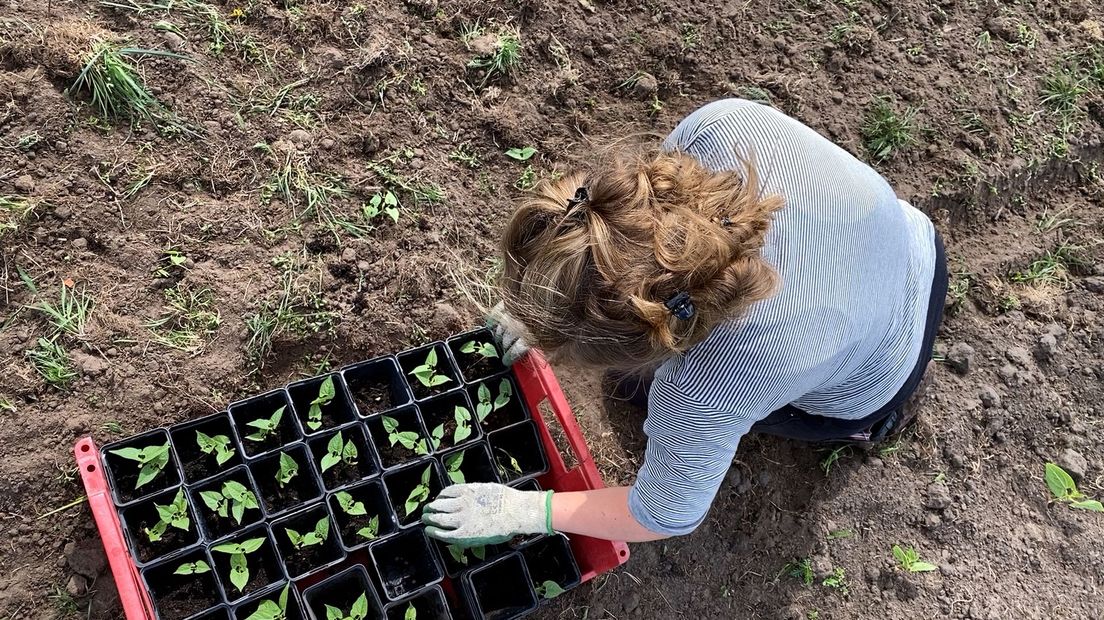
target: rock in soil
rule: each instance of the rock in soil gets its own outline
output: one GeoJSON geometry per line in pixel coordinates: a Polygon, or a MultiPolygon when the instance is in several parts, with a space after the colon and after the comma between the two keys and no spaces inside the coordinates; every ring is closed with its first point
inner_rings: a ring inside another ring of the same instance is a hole
{"type": "Polygon", "coordinates": [[[63,550],[63,554],[70,569],[75,573],[94,580],[102,574],[107,564],[106,557],[102,545],[98,539],[86,539],[78,542],[71,542],[66,544],[63,550]]]}
{"type": "Polygon", "coordinates": [[[924,503],[924,507],[936,511],[943,511],[952,505],[953,500],[945,484],[934,483],[928,486],[924,503]]]}
{"type": "Polygon", "coordinates": [[[947,351],[946,358],[947,364],[957,373],[963,375],[967,374],[971,368],[975,352],[971,345],[964,343],[956,343],[947,351]]]}
{"type": "Polygon", "coordinates": [[[1063,468],[1074,480],[1075,482],[1080,483],[1085,477],[1088,467],[1086,458],[1078,451],[1071,449],[1065,449],[1056,460],[1056,464],[1063,468]]]}
{"type": "Polygon", "coordinates": [[[984,408],[1000,408],[1002,404],[1002,399],[1000,393],[993,386],[987,385],[983,385],[979,390],[978,397],[984,408]]]}
{"type": "Polygon", "coordinates": [[[1016,346],[1006,350],[1005,355],[1008,361],[1011,362],[1020,368],[1028,369],[1032,363],[1032,357],[1028,350],[1022,347],[1016,346]]]}

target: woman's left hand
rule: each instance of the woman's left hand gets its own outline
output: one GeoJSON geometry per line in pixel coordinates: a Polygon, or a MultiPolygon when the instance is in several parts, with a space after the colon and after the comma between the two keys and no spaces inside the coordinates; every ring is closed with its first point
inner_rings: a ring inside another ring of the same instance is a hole
{"type": "Polygon", "coordinates": [[[446,543],[467,547],[503,543],[518,535],[551,533],[551,505],[552,491],[521,491],[498,483],[468,483],[446,487],[434,501],[425,506],[422,517],[428,535],[446,543]]]}

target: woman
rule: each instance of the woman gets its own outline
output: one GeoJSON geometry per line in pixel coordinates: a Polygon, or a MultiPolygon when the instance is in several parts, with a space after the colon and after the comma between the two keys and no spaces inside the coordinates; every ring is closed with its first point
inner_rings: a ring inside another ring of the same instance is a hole
{"type": "Polygon", "coordinates": [[[691,533],[703,520],[744,434],[760,432],[807,440],[873,443],[902,430],[912,417],[907,402],[925,373],[948,285],[942,245],[929,219],[896,196],[882,176],[806,126],[769,107],[742,100],[725,100],[706,105],[681,122],[660,150],[624,155],[544,185],[513,215],[504,238],[503,306],[494,327],[511,357],[523,351],[526,341],[560,359],[625,373],[654,374],[647,389],[646,460],[633,486],[581,492],[524,492],[496,484],[465,484],[446,488],[423,516],[429,535],[461,546],[501,542],[515,535],[558,531],[634,543],[691,533]]]}

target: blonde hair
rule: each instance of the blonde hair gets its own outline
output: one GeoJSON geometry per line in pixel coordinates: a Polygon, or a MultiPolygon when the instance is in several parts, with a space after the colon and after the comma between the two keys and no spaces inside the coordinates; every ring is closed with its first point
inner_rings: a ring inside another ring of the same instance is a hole
{"type": "Polygon", "coordinates": [[[718,323],[741,315],[754,303],[772,296],[778,281],[777,273],[759,255],[774,211],[783,206],[780,196],[760,196],[755,166],[749,162],[744,172],[711,172],[689,155],[652,149],[626,149],[593,167],[538,186],[512,215],[502,242],[504,261],[500,290],[507,312],[526,326],[531,344],[552,355],[585,365],[625,369],[652,367],[702,341],[718,323]],[[696,312],[686,320],[675,318],[664,302],[680,292],[689,293],[696,312]],[[590,199],[568,208],[579,187],[587,187],[590,199]]]}

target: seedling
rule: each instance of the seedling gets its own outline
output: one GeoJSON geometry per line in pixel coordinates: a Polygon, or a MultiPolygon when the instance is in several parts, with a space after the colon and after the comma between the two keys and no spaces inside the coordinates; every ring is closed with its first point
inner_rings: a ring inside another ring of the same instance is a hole
{"type": "Polygon", "coordinates": [[[158,265],[153,271],[153,275],[159,278],[168,278],[174,274],[183,272],[188,258],[182,251],[171,248],[163,251],[158,265]]]}
{"type": "Polygon", "coordinates": [[[477,354],[486,359],[498,359],[499,355],[495,346],[491,343],[474,340],[466,343],[459,348],[460,352],[467,354],[477,354]]]}
{"type": "Polygon", "coordinates": [[[276,601],[265,599],[260,602],[255,612],[244,619],[246,620],[287,620],[287,606],[290,587],[290,583],[284,587],[276,601]]]}
{"type": "Polygon", "coordinates": [[[400,215],[398,199],[392,191],[389,190],[382,193],[376,193],[362,209],[365,219],[370,221],[383,214],[390,218],[393,222],[397,223],[400,215]]]}
{"type": "MultiPolygon", "coordinates": [[[[350,516],[367,516],[367,510],[363,502],[356,501],[350,493],[346,492],[338,492],[335,497],[340,507],[344,513],[350,516]]],[[[376,515],[371,517],[367,526],[360,528],[356,534],[368,540],[377,539],[379,530],[379,516],[376,515]]]]}
{"type": "Polygon", "coordinates": [[[421,483],[413,488],[405,502],[405,517],[408,517],[421,507],[422,504],[428,499],[430,491],[429,481],[432,465],[426,467],[421,476],[421,483]]]}
{"type": "Polygon", "coordinates": [[[425,440],[421,438],[417,432],[413,431],[398,431],[399,425],[397,419],[387,416],[382,416],[381,419],[384,429],[388,434],[388,439],[391,446],[395,446],[397,443],[419,455],[425,455],[429,452],[425,440]]]}
{"type": "Polygon", "coordinates": [[[231,439],[225,435],[221,435],[209,436],[200,431],[196,431],[196,440],[200,450],[205,454],[214,455],[218,465],[223,465],[233,457],[236,451],[231,446],[231,439]]]}
{"type": "Polygon", "coordinates": [[[121,458],[137,462],[140,467],[135,486],[135,490],[154,480],[164,469],[169,461],[169,443],[160,445],[148,446],[144,448],[126,447],[111,451],[112,454],[121,458]]]}
{"type": "Polygon", "coordinates": [[[279,459],[279,468],[275,475],[277,483],[281,489],[285,488],[299,472],[299,467],[297,462],[290,455],[285,452],[281,452],[279,459]]]}
{"type": "Polygon", "coordinates": [[[520,40],[517,34],[508,32],[499,34],[495,42],[493,50],[488,54],[476,57],[469,61],[468,68],[482,69],[486,72],[480,86],[485,85],[494,75],[508,76],[519,63],[521,48],[520,40]]]}
{"type": "Polygon", "coordinates": [[[259,505],[255,494],[239,482],[232,480],[224,482],[220,491],[201,491],[200,495],[207,507],[219,516],[224,518],[231,517],[236,524],[240,525],[246,509],[259,509],[259,505]]]}
{"type": "Polygon", "coordinates": [[[327,453],[321,458],[321,471],[325,472],[340,463],[352,466],[357,464],[358,451],[352,440],[344,441],[342,433],[339,432],[331,438],[327,444],[327,453]]]}
{"type": "Polygon", "coordinates": [[[405,610],[403,618],[405,620],[417,620],[417,610],[414,606],[412,602],[410,602],[405,610]]]}
{"type": "Polygon", "coordinates": [[[179,565],[174,572],[174,574],[181,575],[197,575],[209,572],[211,569],[207,562],[199,559],[198,561],[186,563],[179,565]]]}
{"type": "Polygon", "coordinates": [[[104,119],[121,118],[131,120],[146,119],[160,126],[180,131],[186,129],[147,88],[128,59],[144,56],[154,56],[187,60],[187,57],[165,51],[133,48],[121,48],[108,41],[100,41],[95,43],[80,73],[69,90],[77,91],[84,90],[90,94],[93,105],[104,119]]]}
{"type": "Polygon", "coordinates": [[[501,448],[496,448],[497,451],[501,453],[501,457],[497,459],[498,468],[501,475],[506,476],[507,472],[507,467],[518,476],[522,475],[523,471],[517,459],[507,451],[501,448]]]}
{"type": "Polygon", "coordinates": [[[309,547],[322,544],[327,538],[329,533],[329,520],[327,516],[323,516],[315,525],[313,531],[306,532],[305,534],[301,534],[289,528],[285,528],[286,534],[291,544],[295,550],[300,551],[309,547]]]}
{"type": "Polygon", "coordinates": [[[465,483],[465,477],[463,473],[460,469],[462,465],[465,453],[461,451],[451,455],[444,460],[444,463],[447,475],[454,484],[461,484],[465,483]]]}
{"type": "Polygon", "coordinates": [[[469,561],[466,553],[470,551],[473,556],[482,561],[486,559],[486,550],[485,546],[475,546],[467,548],[456,545],[448,545],[446,547],[454,561],[463,566],[467,566],[469,561]]]}
{"type": "Polygon", "coordinates": [[[554,598],[564,593],[565,591],[558,583],[552,580],[546,580],[535,588],[537,595],[546,600],[554,598]]]}
{"type": "Polygon", "coordinates": [[[887,160],[895,153],[915,143],[915,117],[918,110],[910,107],[903,114],[898,114],[889,100],[885,98],[876,98],[862,128],[862,134],[865,146],[872,157],[879,161],[887,160]]]}
{"type": "MultiPolygon", "coordinates": [[[[513,148],[505,151],[505,155],[518,161],[528,161],[533,155],[537,153],[537,149],[531,146],[527,146],[523,148],[513,148]]],[[[472,351],[463,351],[469,353],[472,351]]]]}
{"type": "Polygon", "coordinates": [[[249,581],[249,572],[247,555],[256,551],[266,542],[262,536],[237,543],[228,543],[215,546],[210,549],[214,552],[230,554],[230,570],[229,581],[237,588],[238,592],[242,592],[249,581]]]}
{"type": "MultiPolygon", "coordinates": [[[[465,407],[457,405],[454,409],[454,418],[456,426],[453,432],[452,444],[456,445],[471,436],[472,432],[471,424],[472,418],[471,412],[465,407]]],[[[443,440],[445,432],[445,425],[442,423],[435,427],[430,434],[430,441],[434,450],[439,448],[443,440]]]]}
{"type": "Polygon", "coordinates": [[[334,398],[336,394],[332,375],[325,379],[320,385],[318,395],[315,399],[311,401],[308,413],[308,419],[307,426],[312,430],[319,430],[322,426],[322,407],[330,404],[334,398]]]}
{"type": "Polygon", "coordinates": [[[837,590],[844,596],[849,596],[849,585],[846,579],[845,570],[837,567],[832,570],[834,571],[821,582],[823,586],[832,588],[837,590]]]}
{"type": "Polygon", "coordinates": [[[784,566],[783,571],[789,576],[797,579],[802,583],[807,586],[812,584],[814,579],[814,574],[812,569],[811,560],[808,558],[795,559],[784,566]]]}
{"type": "Polygon", "coordinates": [[[935,565],[926,562],[920,561],[918,553],[912,546],[903,548],[899,545],[893,545],[892,552],[894,557],[905,571],[914,573],[919,572],[929,572],[938,569],[935,565]]]}
{"type": "Polygon", "coordinates": [[[1054,496],[1056,501],[1069,504],[1073,508],[1081,509],[1096,512],[1104,512],[1104,506],[1100,501],[1089,499],[1078,490],[1072,477],[1061,467],[1048,461],[1045,465],[1045,477],[1047,485],[1054,496]]]}
{"type": "Polygon", "coordinates": [[[361,594],[355,601],[347,614],[338,608],[327,604],[325,605],[326,615],[326,620],[364,620],[368,614],[368,604],[366,594],[361,594]]]}
{"type": "Polygon", "coordinates": [[[13,195],[0,195],[0,239],[8,232],[17,231],[24,222],[28,220],[38,205],[37,201],[25,197],[13,195]]]}
{"type": "Polygon", "coordinates": [[[277,432],[287,405],[279,407],[269,418],[261,418],[248,422],[246,425],[258,430],[244,438],[256,442],[262,442],[277,432]]]}
{"type": "Polygon", "coordinates": [[[485,383],[480,385],[477,392],[479,402],[476,407],[476,414],[479,422],[482,423],[492,412],[500,409],[508,404],[512,395],[512,386],[509,380],[503,379],[499,382],[498,395],[492,399],[492,393],[485,383]]]}
{"type": "Polygon", "coordinates": [[[408,374],[417,378],[422,385],[428,388],[436,387],[442,385],[451,381],[451,378],[437,372],[438,358],[436,348],[431,348],[424,363],[411,370],[408,374]]]}
{"type": "Polygon", "coordinates": [[[93,298],[84,291],[70,290],[71,287],[63,283],[60,290],[59,299],[56,305],[48,301],[42,301],[35,305],[28,307],[45,315],[56,332],[63,333],[79,338],[85,338],[85,327],[93,305],[93,298]]]}
{"type": "Polygon", "coordinates": [[[189,517],[187,501],[182,487],[177,492],[171,504],[167,505],[153,504],[159,516],[158,522],[151,528],[144,529],[148,540],[152,543],[160,541],[170,526],[185,531],[190,531],[191,521],[189,517]]]}

